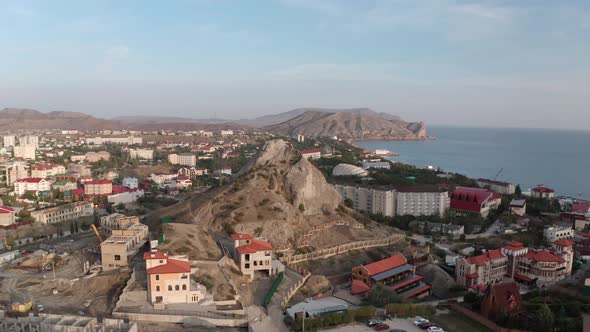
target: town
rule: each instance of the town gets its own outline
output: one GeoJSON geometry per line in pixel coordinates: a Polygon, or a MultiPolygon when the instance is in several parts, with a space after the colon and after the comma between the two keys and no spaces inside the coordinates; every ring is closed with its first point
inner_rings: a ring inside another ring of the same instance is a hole
{"type": "Polygon", "coordinates": [[[590,200],[559,195],[548,183],[524,191],[518,184],[500,181],[501,170],[487,178],[472,179],[463,175],[395,162],[395,153],[387,151],[366,151],[339,137],[280,136],[260,130],[229,128],[190,131],[174,130],[18,130],[2,133],[0,160],[0,331],[33,324],[56,330],[64,326],[76,331],[171,331],[246,328],[250,331],[300,331],[318,329],[341,331],[403,330],[408,331],[550,331],[558,325],[565,331],[581,331],[590,299],[590,200]]]}

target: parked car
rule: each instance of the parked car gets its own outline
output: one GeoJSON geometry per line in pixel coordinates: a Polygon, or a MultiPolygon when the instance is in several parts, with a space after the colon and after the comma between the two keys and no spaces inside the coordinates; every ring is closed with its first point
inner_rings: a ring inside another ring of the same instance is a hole
{"type": "Polygon", "coordinates": [[[425,323],[418,325],[419,328],[423,330],[426,330],[431,327],[435,326],[435,325],[429,322],[427,323],[425,323]]]}
{"type": "Polygon", "coordinates": [[[417,317],[419,318],[412,323],[416,326],[418,326],[422,324],[429,323],[429,320],[419,317],[417,317]]]}
{"type": "Polygon", "coordinates": [[[368,321],[367,324],[368,327],[373,327],[378,325],[383,324],[383,322],[378,320],[377,320],[372,319],[368,321]]]}
{"type": "Polygon", "coordinates": [[[372,328],[376,331],[384,331],[390,328],[389,327],[387,324],[380,324],[375,326],[372,328]]]}
{"type": "Polygon", "coordinates": [[[402,329],[392,329],[388,332],[408,332],[402,329]]]}
{"type": "Polygon", "coordinates": [[[441,328],[436,326],[432,326],[427,329],[427,332],[446,332],[441,328]]]}

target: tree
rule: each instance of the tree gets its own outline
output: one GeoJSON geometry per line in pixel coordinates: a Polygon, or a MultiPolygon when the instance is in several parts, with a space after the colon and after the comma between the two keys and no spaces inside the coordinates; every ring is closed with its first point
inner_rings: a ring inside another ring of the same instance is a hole
{"type": "Polygon", "coordinates": [[[522,195],[522,191],[520,185],[517,185],[515,189],[515,194],[517,197],[521,197],[522,195]]]}
{"type": "Polygon", "coordinates": [[[540,327],[542,331],[552,331],[555,322],[555,318],[553,313],[550,308],[545,302],[540,308],[538,312],[537,313],[539,327],[540,327]]]}

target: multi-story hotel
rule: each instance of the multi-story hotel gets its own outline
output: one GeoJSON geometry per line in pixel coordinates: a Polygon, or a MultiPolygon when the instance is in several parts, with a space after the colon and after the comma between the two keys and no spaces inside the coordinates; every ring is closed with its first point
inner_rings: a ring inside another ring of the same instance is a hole
{"type": "Polygon", "coordinates": [[[39,194],[39,192],[45,192],[51,190],[51,184],[50,179],[42,178],[25,178],[17,180],[14,184],[14,192],[19,196],[24,194],[27,192],[34,192],[35,194],[39,194]]]}
{"type": "Polygon", "coordinates": [[[168,155],[168,160],[171,164],[176,165],[192,166],[196,165],[197,160],[197,156],[195,154],[187,153],[174,154],[176,153],[168,155]]]}
{"type": "Polygon", "coordinates": [[[152,160],[154,157],[154,151],[150,149],[130,149],[128,150],[129,156],[129,158],[134,159],[139,159],[152,160]]]}
{"type": "Polygon", "coordinates": [[[461,258],[457,260],[456,271],[457,283],[465,287],[484,286],[500,282],[505,277],[513,279],[520,283],[542,287],[552,284],[565,278],[571,274],[574,254],[573,249],[574,242],[567,240],[553,241],[551,250],[542,249],[538,250],[526,248],[521,242],[510,242],[500,249],[492,250],[478,256],[467,258],[461,258]]]}
{"type": "Polygon", "coordinates": [[[407,215],[422,216],[436,215],[442,217],[449,208],[450,204],[450,198],[447,190],[436,188],[438,187],[407,187],[405,188],[397,188],[396,192],[397,200],[397,215],[407,215]]]}
{"type": "Polygon", "coordinates": [[[130,145],[139,144],[139,145],[143,144],[143,139],[140,137],[129,136],[127,137],[101,137],[87,138],[86,141],[87,144],[99,145],[108,144],[117,144],[130,145]]]}
{"type": "Polygon", "coordinates": [[[457,187],[454,192],[451,193],[450,208],[460,214],[480,215],[484,218],[487,217],[491,210],[499,207],[501,203],[501,195],[484,189],[469,187],[457,187]]]}
{"type": "Polygon", "coordinates": [[[26,146],[19,145],[21,146],[17,146],[13,147],[13,154],[14,158],[22,159],[35,160],[36,158],[36,147],[32,145],[24,145],[26,146]]]}
{"type": "Polygon", "coordinates": [[[37,222],[45,224],[50,224],[73,220],[74,219],[85,216],[92,216],[94,213],[94,207],[92,203],[88,202],[77,202],[48,208],[32,211],[31,215],[35,220],[37,222]]]}
{"type": "Polygon", "coordinates": [[[395,216],[396,212],[396,190],[392,187],[371,187],[347,185],[336,184],[334,187],[339,194],[345,199],[350,199],[353,204],[353,208],[357,210],[369,212],[373,214],[380,214],[386,216],[395,216]]]}
{"type": "Polygon", "coordinates": [[[112,182],[111,180],[94,180],[92,181],[88,181],[84,183],[85,195],[108,195],[112,194],[113,191],[112,182]]]}
{"type": "Polygon", "coordinates": [[[489,179],[480,178],[475,182],[482,188],[489,188],[490,191],[500,194],[505,195],[510,195],[515,193],[516,189],[516,185],[511,183],[493,180],[489,179]]]}
{"type": "Polygon", "coordinates": [[[110,153],[106,151],[102,151],[94,152],[90,151],[92,152],[88,152],[83,156],[86,156],[84,160],[91,163],[93,162],[97,162],[101,160],[110,160],[110,153]]]}

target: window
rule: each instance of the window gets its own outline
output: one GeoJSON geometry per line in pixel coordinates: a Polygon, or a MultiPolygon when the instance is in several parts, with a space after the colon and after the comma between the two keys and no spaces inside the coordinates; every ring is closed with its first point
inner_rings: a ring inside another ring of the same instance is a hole
{"type": "Polygon", "coordinates": [[[180,289],[179,285],[175,285],[175,290],[177,291],[181,290],[180,289]]]}
{"type": "Polygon", "coordinates": [[[258,265],[256,260],[255,262],[254,260],[254,266],[257,266],[258,265]]]}
{"type": "Polygon", "coordinates": [[[159,275],[156,275],[155,278],[155,280],[160,280],[159,275]]]}
{"type": "Polygon", "coordinates": [[[120,261],[121,260],[121,256],[119,255],[114,255],[114,260],[116,261],[120,261]]]}
{"type": "Polygon", "coordinates": [[[182,290],[186,290],[187,289],[186,284],[183,284],[182,286],[182,290]]]}
{"type": "Polygon", "coordinates": [[[248,263],[245,264],[245,269],[249,269],[250,268],[250,264],[248,263]]]}
{"type": "Polygon", "coordinates": [[[160,286],[156,286],[156,292],[159,292],[160,290],[160,286]]]}
{"type": "Polygon", "coordinates": [[[248,261],[250,260],[250,254],[246,254],[245,256],[245,260],[248,261]]]}
{"type": "Polygon", "coordinates": [[[172,287],[170,284],[168,287],[168,291],[172,291],[172,287]]]}

